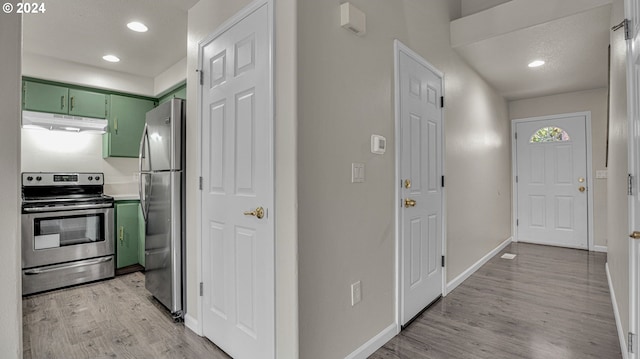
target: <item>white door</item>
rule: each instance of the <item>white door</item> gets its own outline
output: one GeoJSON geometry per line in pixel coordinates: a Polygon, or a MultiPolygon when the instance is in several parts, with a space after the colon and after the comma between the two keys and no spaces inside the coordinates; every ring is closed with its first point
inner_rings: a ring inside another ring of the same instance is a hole
{"type": "MultiPolygon", "coordinates": [[[[640,124],[640,0],[625,0],[625,18],[629,20],[631,25],[630,32],[631,40],[627,42],[627,105],[630,124],[629,139],[629,145],[628,170],[632,177],[632,194],[628,199],[629,216],[628,221],[631,233],[630,237],[640,233],[640,134],[639,130],[640,124]]],[[[628,354],[630,359],[640,358],[637,336],[640,332],[640,239],[634,239],[629,241],[629,299],[630,303],[629,324],[628,332],[636,334],[633,345],[634,352],[628,354]]],[[[617,238],[609,240],[623,240],[617,238]]]]}
{"type": "Polygon", "coordinates": [[[398,43],[397,56],[397,63],[399,114],[398,160],[399,164],[400,199],[399,224],[401,260],[400,268],[401,314],[401,326],[406,324],[442,294],[442,234],[443,218],[442,201],[443,197],[442,182],[442,111],[441,106],[442,84],[442,75],[436,72],[425,60],[398,43]]]}
{"type": "Polygon", "coordinates": [[[239,15],[235,23],[210,41],[201,44],[201,60],[203,75],[201,110],[202,114],[202,222],[203,334],[235,359],[275,358],[274,225],[274,189],[271,96],[271,17],[270,2],[239,15]]]}
{"type": "Polygon", "coordinates": [[[516,224],[518,241],[575,248],[588,249],[588,225],[587,198],[588,185],[586,138],[586,115],[576,115],[567,117],[516,123],[516,169],[517,205],[516,224]]]}

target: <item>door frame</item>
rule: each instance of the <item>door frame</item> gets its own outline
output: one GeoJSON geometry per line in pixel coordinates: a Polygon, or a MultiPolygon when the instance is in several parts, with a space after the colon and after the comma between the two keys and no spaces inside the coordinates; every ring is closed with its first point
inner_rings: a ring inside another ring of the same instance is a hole
{"type": "MultiPolygon", "coordinates": [[[[403,52],[421,64],[441,78],[441,96],[444,96],[445,90],[445,78],[444,73],[439,70],[428,62],[420,55],[412,50],[396,38],[394,41],[394,80],[395,154],[395,175],[393,191],[394,193],[395,235],[395,294],[395,315],[396,333],[401,332],[401,301],[402,297],[401,288],[401,269],[402,261],[401,242],[402,238],[400,217],[401,213],[400,203],[402,198],[401,189],[401,162],[400,158],[401,148],[400,144],[401,140],[400,87],[400,77],[399,60],[400,52],[403,52]]],[[[441,210],[441,255],[446,257],[447,250],[446,241],[447,236],[446,219],[446,187],[441,187],[442,191],[441,210]]],[[[445,171],[445,120],[445,107],[442,107],[442,129],[439,149],[439,154],[442,165],[442,174],[444,177],[445,171]]],[[[447,294],[446,269],[446,262],[442,269],[442,286],[441,291],[444,298],[447,294]]]]}
{"type": "MultiPolygon", "coordinates": [[[[274,128],[275,124],[274,85],[274,55],[275,51],[274,42],[274,0],[254,0],[224,22],[212,33],[198,42],[198,71],[203,68],[203,50],[206,45],[230,29],[262,6],[266,5],[268,14],[268,40],[269,44],[268,65],[268,101],[269,131],[268,135],[271,140],[270,156],[272,160],[270,171],[273,178],[272,199],[273,206],[269,211],[269,216],[274,222],[273,230],[274,246],[272,256],[275,265],[276,222],[277,218],[275,184],[275,143],[274,128]]],[[[203,86],[198,83],[197,88],[197,151],[196,155],[198,180],[204,176],[202,171],[204,158],[202,133],[203,125],[203,114],[202,110],[203,96],[203,86]]],[[[203,240],[202,224],[203,220],[202,212],[203,190],[198,189],[196,224],[198,228],[196,246],[197,253],[196,265],[197,269],[196,278],[196,286],[203,282],[202,244],[203,240]]],[[[203,298],[200,294],[199,289],[193,292],[197,295],[197,323],[191,323],[197,335],[203,336],[203,298]]],[[[274,357],[277,351],[275,318],[276,320],[276,275],[275,266],[273,275],[274,281],[274,305],[273,309],[274,317],[273,337],[274,357]]]]}
{"type": "Polygon", "coordinates": [[[586,155],[587,189],[587,213],[588,251],[595,251],[593,223],[593,187],[592,154],[591,110],[582,112],[566,113],[560,114],[514,119],[511,122],[511,140],[512,192],[512,234],[513,242],[519,241],[516,221],[518,217],[518,196],[516,179],[517,171],[517,151],[515,139],[516,125],[520,123],[549,120],[553,120],[570,117],[585,117],[586,155]]]}

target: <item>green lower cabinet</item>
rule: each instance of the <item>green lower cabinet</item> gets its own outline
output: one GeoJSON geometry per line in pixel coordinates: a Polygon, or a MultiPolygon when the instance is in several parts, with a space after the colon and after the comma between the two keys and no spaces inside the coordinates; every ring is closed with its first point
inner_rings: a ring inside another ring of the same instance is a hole
{"type": "Polygon", "coordinates": [[[139,201],[118,201],[115,205],[116,239],[116,260],[117,264],[116,268],[121,268],[139,263],[139,235],[140,231],[139,222],[139,201]]]}

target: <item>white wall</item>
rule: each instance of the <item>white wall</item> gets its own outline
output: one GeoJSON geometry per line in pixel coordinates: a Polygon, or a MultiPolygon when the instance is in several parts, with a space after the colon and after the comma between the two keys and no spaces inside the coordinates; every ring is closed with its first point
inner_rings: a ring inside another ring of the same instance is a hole
{"type": "Polygon", "coordinates": [[[463,17],[466,16],[471,15],[476,13],[507,2],[512,0],[461,0],[461,14],[463,17]]]}
{"type": "Polygon", "coordinates": [[[47,172],[103,172],[106,187],[105,191],[110,194],[137,194],[137,178],[135,174],[138,170],[138,160],[134,158],[102,158],[102,135],[64,132],[33,129],[21,129],[22,138],[21,149],[22,156],[21,165],[21,172],[34,172],[38,171],[47,172]]]}
{"type": "Polygon", "coordinates": [[[532,117],[586,111],[591,111],[592,149],[592,160],[593,170],[591,174],[594,186],[593,190],[594,202],[593,214],[594,220],[594,241],[596,246],[607,246],[607,179],[596,179],[595,172],[599,170],[607,170],[605,166],[607,131],[607,88],[596,89],[514,101],[509,102],[509,116],[511,120],[532,117]]]}
{"type": "Polygon", "coordinates": [[[185,57],[154,78],[154,96],[158,97],[164,93],[171,89],[181,82],[185,81],[187,74],[187,60],[186,55],[185,57]]]}
{"type": "MultiPolygon", "coordinates": [[[[275,5],[275,134],[276,222],[276,358],[281,359],[298,358],[298,286],[297,241],[296,114],[296,0],[276,0],[275,5]]],[[[208,37],[224,22],[248,4],[250,0],[202,0],[189,10],[188,17],[187,92],[187,315],[194,318],[198,316],[197,297],[197,271],[199,230],[197,224],[198,208],[198,183],[199,169],[197,144],[198,140],[198,112],[197,101],[199,82],[195,70],[198,66],[198,43],[208,37]]]]}
{"type": "Polygon", "coordinates": [[[22,357],[22,333],[21,268],[21,255],[19,219],[20,214],[19,205],[20,138],[21,38],[21,17],[17,15],[0,13],[0,65],[0,87],[2,95],[0,99],[0,122],[2,126],[0,133],[0,167],[2,171],[0,178],[0,221],[2,249],[0,253],[1,268],[0,273],[0,320],[0,356],[10,359],[22,357]]]}
{"type": "Polygon", "coordinates": [[[40,55],[25,53],[22,58],[23,74],[25,76],[103,89],[147,96],[154,96],[154,79],[146,77],[123,73],[71,62],[40,55]]]}
{"type": "MultiPolygon", "coordinates": [[[[611,32],[611,96],[609,138],[608,218],[607,234],[609,239],[607,260],[609,267],[623,330],[626,331],[629,327],[629,260],[628,215],[626,185],[628,170],[627,160],[628,156],[627,106],[626,95],[626,42],[622,31],[611,32]]],[[[622,0],[613,1],[611,24],[614,25],[620,23],[624,17],[622,0]]]]}
{"type": "Polygon", "coordinates": [[[511,236],[510,153],[510,131],[506,102],[451,49],[449,42],[450,1],[446,0],[352,0],[367,16],[367,34],[360,38],[340,27],[339,2],[331,0],[298,0],[298,114],[299,248],[300,358],[343,358],[394,323],[395,270],[394,181],[393,40],[397,38],[445,73],[445,112],[447,207],[447,274],[450,281],[511,236]],[[375,133],[385,136],[389,142],[387,154],[381,156],[370,154],[370,136],[375,133]],[[366,182],[361,184],[350,184],[351,162],[365,162],[366,182]],[[362,302],[352,307],[350,301],[350,285],[359,279],[362,285],[362,302]]]}

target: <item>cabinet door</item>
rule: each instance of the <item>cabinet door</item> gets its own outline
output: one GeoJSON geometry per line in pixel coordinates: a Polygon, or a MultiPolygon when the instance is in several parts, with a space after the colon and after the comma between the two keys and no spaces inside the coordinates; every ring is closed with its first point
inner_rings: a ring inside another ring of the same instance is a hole
{"type": "Polygon", "coordinates": [[[69,114],[77,116],[97,118],[106,118],[106,95],[99,93],[75,89],[69,89],[69,114]]]}
{"type": "Polygon", "coordinates": [[[139,202],[129,202],[125,203],[116,203],[116,247],[117,269],[138,263],[138,236],[139,232],[138,221],[138,212],[139,202]]]}
{"type": "Polygon", "coordinates": [[[64,114],[68,114],[68,90],[66,87],[27,81],[23,81],[23,109],[27,110],[52,113],[64,114]]]}
{"type": "Polygon", "coordinates": [[[139,146],[145,121],[146,112],[154,108],[155,104],[153,101],[117,95],[110,95],[109,130],[108,143],[108,156],[113,157],[138,157],[139,146]]]}

